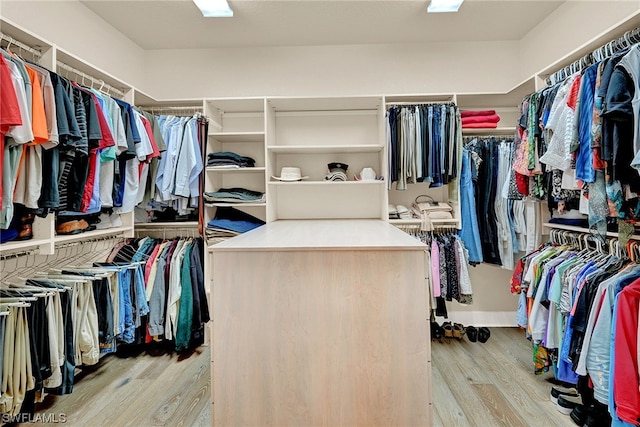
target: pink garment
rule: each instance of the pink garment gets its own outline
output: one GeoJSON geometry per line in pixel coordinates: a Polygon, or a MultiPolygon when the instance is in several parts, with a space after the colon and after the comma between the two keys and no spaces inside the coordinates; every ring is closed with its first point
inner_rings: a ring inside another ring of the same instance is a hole
{"type": "Polygon", "coordinates": [[[498,123],[500,120],[500,116],[496,114],[491,115],[475,116],[474,116],[462,118],[461,121],[463,125],[473,123],[482,123],[493,122],[498,123]]]}
{"type": "Polygon", "coordinates": [[[441,297],[440,269],[440,261],[439,248],[436,242],[432,240],[431,247],[431,278],[433,293],[433,297],[441,297]]]}
{"type": "Polygon", "coordinates": [[[497,123],[493,122],[482,122],[480,123],[472,123],[462,124],[462,128],[497,128],[497,123]]]}
{"type": "Polygon", "coordinates": [[[462,110],[460,113],[462,118],[476,116],[488,116],[493,115],[497,112],[494,110],[462,110]]]}
{"type": "Polygon", "coordinates": [[[156,259],[158,255],[159,249],[161,245],[157,244],[154,248],[152,252],[147,260],[144,271],[144,277],[145,289],[147,285],[148,284],[151,270],[152,266],[156,259]]]}

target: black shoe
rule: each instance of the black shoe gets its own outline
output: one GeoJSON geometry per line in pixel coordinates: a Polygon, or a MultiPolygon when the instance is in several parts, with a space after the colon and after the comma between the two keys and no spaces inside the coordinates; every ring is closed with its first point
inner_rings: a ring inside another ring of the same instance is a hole
{"type": "Polygon", "coordinates": [[[466,329],[466,335],[467,335],[470,342],[476,342],[478,338],[478,329],[473,326],[468,326],[466,329]]]}
{"type": "Polygon", "coordinates": [[[584,405],[579,405],[574,407],[570,414],[570,417],[575,424],[579,426],[583,426],[586,420],[591,413],[592,412],[591,408],[584,405]]]}
{"type": "Polygon", "coordinates": [[[583,427],[593,427],[610,426],[612,421],[608,409],[607,405],[604,405],[598,402],[596,402],[593,407],[589,408],[589,413],[584,422],[583,427]]]}
{"type": "Polygon", "coordinates": [[[551,390],[550,395],[550,399],[552,402],[557,404],[558,397],[561,395],[568,395],[577,396],[578,394],[577,390],[574,388],[565,388],[558,386],[556,387],[552,387],[551,390]]]}
{"type": "Polygon", "coordinates": [[[482,343],[486,343],[488,340],[490,336],[490,332],[489,328],[485,327],[482,327],[478,329],[478,341],[482,343]]]}
{"type": "Polygon", "coordinates": [[[580,396],[560,395],[558,398],[556,406],[558,411],[568,416],[573,410],[573,409],[579,405],[582,405],[582,400],[580,396]]]}
{"type": "Polygon", "coordinates": [[[444,336],[444,331],[442,327],[435,321],[431,321],[430,323],[431,329],[431,336],[432,340],[435,340],[442,341],[442,340],[444,336]]]}

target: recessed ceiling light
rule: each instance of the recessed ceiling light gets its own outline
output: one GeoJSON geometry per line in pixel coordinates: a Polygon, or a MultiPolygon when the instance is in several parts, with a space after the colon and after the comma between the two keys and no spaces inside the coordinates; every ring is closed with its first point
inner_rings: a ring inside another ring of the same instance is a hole
{"type": "Polygon", "coordinates": [[[193,0],[196,5],[200,10],[204,17],[233,17],[233,12],[226,0],[193,0]]]}
{"type": "Polygon", "coordinates": [[[464,0],[431,0],[426,11],[430,13],[457,12],[464,0]]]}

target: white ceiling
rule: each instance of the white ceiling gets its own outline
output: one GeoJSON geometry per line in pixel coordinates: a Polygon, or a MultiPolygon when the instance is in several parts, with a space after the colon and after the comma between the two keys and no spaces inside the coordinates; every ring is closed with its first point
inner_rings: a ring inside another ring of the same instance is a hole
{"type": "Polygon", "coordinates": [[[458,13],[426,14],[427,1],[405,0],[331,0],[327,1],[307,0],[228,0],[234,12],[234,18],[204,18],[191,0],[158,1],[154,0],[120,1],[116,0],[81,0],[82,3],[143,49],[243,47],[250,46],[283,46],[412,43],[450,41],[480,41],[519,40],[564,2],[563,1],[533,0],[466,0],[458,13]]]}

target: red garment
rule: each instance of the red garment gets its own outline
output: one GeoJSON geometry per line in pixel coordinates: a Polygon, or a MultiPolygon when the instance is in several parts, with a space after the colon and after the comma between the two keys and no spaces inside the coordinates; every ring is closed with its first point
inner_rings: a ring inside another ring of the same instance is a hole
{"type": "Polygon", "coordinates": [[[518,173],[516,171],[516,183],[517,189],[519,193],[525,196],[529,196],[529,177],[518,173]]]}
{"type": "Polygon", "coordinates": [[[461,121],[463,125],[471,123],[488,123],[493,122],[498,123],[500,120],[500,116],[496,114],[491,115],[475,116],[461,118],[461,121]]]}
{"type": "Polygon", "coordinates": [[[616,316],[613,363],[615,367],[613,380],[614,388],[614,398],[618,418],[635,426],[640,418],[640,374],[638,364],[638,329],[639,325],[638,315],[640,308],[640,279],[637,279],[622,290],[618,296],[618,301],[616,307],[616,316]]]}
{"type": "Polygon", "coordinates": [[[144,125],[147,134],[150,140],[152,146],[153,152],[151,155],[148,155],[146,160],[149,161],[153,158],[160,156],[160,152],[155,139],[151,125],[148,119],[142,115],[140,117],[144,125]]]}
{"type": "Polygon", "coordinates": [[[481,122],[479,123],[472,123],[462,124],[462,128],[497,128],[497,123],[495,122],[481,122]]]}
{"type": "MultiPolygon", "coordinates": [[[[6,133],[10,127],[22,125],[21,113],[16,93],[13,84],[11,73],[3,56],[0,54],[0,175],[1,177],[4,165],[4,141],[6,133]]],[[[2,185],[0,185],[0,206],[2,202],[2,185]]]]}
{"type": "Polygon", "coordinates": [[[116,145],[116,144],[102,109],[98,100],[94,93],[82,89],[91,96],[97,111],[98,121],[102,137],[99,142],[97,149],[90,149],[88,161],[89,161],[87,178],[81,203],[80,212],[87,212],[90,205],[95,185],[95,177],[97,172],[96,163],[96,157],[98,154],[98,150],[110,147],[116,145]]]}
{"type": "Polygon", "coordinates": [[[96,160],[98,149],[96,148],[89,149],[88,162],[88,168],[87,177],[81,202],[80,208],[80,212],[87,212],[90,205],[91,200],[95,184],[96,168],[96,160]]]}
{"type": "Polygon", "coordinates": [[[510,283],[511,287],[510,292],[514,294],[519,294],[522,290],[522,278],[524,271],[524,259],[520,258],[517,263],[511,278],[510,283]]]}
{"type": "Polygon", "coordinates": [[[466,117],[477,116],[487,116],[495,114],[497,112],[494,110],[462,110],[460,113],[462,118],[466,117]]]}
{"type": "Polygon", "coordinates": [[[571,87],[569,96],[567,100],[567,106],[571,108],[571,109],[575,111],[577,105],[577,101],[579,93],[581,79],[581,75],[578,75],[573,82],[571,87]]]}

